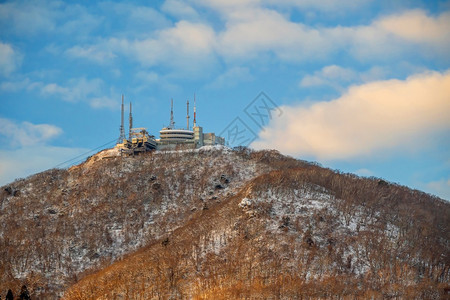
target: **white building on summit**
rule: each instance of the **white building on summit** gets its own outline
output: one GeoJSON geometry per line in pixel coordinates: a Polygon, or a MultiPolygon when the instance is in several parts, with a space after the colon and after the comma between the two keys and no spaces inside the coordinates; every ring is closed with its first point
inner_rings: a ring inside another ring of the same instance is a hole
{"type": "Polygon", "coordinates": [[[224,145],[225,141],[222,137],[216,136],[215,133],[203,133],[203,128],[197,125],[196,116],[196,110],[195,95],[194,97],[194,117],[192,130],[190,130],[189,118],[190,120],[189,111],[189,101],[187,101],[187,118],[186,129],[179,128],[175,128],[175,125],[173,113],[173,99],[171,102],[171,113],[169,126],[163,128],[160,132],[160,139],[156,140],[158,150],[181,149],[195,149],[207,145],[224,145]]]}
{"type": "Polygon", "coordinates": [[[190,149],[194,149],[199,148],[205,145],[225,145],[225,140],[221,137],[214,134],[216,133],[203,133],[203,128],[197,125],[196,118],[195,94],[194,97],[194,116],[192,130],[190,129],[189,118],[189,101],[187,101],[187,117],[186,128],[175,128],[173,108],[173,100],[171,100],[171,110],[169,126],[165,127],[160,130],[160,138],[156,139],[147,132],[145,128],[132,128],[132,123],[131,104],[130,102],[129,133],[129,138],[126,139],[124,127],[124,112],[123,95],[122,98],[122,110],[119,142],[117,142],[116,148],[120,149],[121,153],[133,155],[134,154],[154,150],[167,150],[190,149]]]}

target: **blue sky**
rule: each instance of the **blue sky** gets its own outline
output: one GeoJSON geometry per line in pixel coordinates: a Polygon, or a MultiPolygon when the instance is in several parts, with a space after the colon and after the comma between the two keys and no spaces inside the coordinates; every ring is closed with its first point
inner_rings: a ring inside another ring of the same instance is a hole
{"type": "Polygon", "coordinates": [[[257,149],[272,148],[297,158],[316,161],[328,167],[365,176],[376,176],[450,199],[450,1],[300,0],[169,0],[116,2],[98,1],[0,1],[0,185],[53,167],[80,155],[73,162],[83,159],[86,153],[102,145],[112,146],[119,135],[121,95],[133,103],[135,126],[147,128],[154,135],[169,122],[170,98],[174,98],[176,126],[185,126],[185,102],[196,93],[198,122],[208,132],[222,133],[235,145],[252,140],[251,146],[257,149]],[[236,129],[246,138],[234,139],[228,133],[236,129]],[[256,109],[266,113],[266,117],[258,118],[256,109]],[[263,104],[274,109],[269,114],[263,104]]]}

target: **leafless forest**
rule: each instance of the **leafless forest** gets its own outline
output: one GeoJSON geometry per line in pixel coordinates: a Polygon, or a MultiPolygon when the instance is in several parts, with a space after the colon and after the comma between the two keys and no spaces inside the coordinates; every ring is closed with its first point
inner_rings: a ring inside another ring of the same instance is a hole
{"type": "Polygon", "coordinates": [[[449,296],[450,262],[450,203],[433,196],[376,178],[364,178],[324,168],[316,164],[285,157],[274,151],[253,151],[244,149],[217,149],[163,153],[154,152],[134,157],[117,157],[93,156],[84,163],[66,170],[50,170],[2,187],[0,201],[0,295],[5,296],[7,289],[19,292],[22,285],[26,284],[33,299],[209,299],[352,299],[361,298],[384,299],[441,299],[449,296]]]}

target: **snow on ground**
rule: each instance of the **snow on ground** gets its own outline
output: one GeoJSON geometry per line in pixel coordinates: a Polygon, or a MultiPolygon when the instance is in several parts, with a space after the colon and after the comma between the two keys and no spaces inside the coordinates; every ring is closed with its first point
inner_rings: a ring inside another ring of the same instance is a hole
{"type": "Polygon", "coordinates": [[[232,149],[226,146],[222,145],[208,145],[195,149],[191,149],[171,150],[158,150],[153,153],[157,154],[161,154],[178,153],[183,153],[204,152],[217,151],[228,152],[232,151],[232,149]]]}

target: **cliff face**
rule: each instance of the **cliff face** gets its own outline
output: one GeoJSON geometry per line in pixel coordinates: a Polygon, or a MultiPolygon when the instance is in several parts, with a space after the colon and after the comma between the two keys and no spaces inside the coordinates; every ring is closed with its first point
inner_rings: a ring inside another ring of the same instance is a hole
{"type": "Polygon", "coordinates": [[[315,165],[283,156],[273,151],[254,152],[243,149],[235,151],[224,148],[205,148],[195,151],[173,152],[155,152],[135,157],[120,157],[104,152],[69,170],[50,170],[2,188],[0,224],[0,291],[27,285],[33,296],[43,298],[55,298],[63,293],[66,299],[169,298],[229,299],[251,297],[293,298],[343,296],[441,298],[450,278],[449,264],[449,203],[422,193],[373,178],[369,179],[335,172],[315,165]]]}

